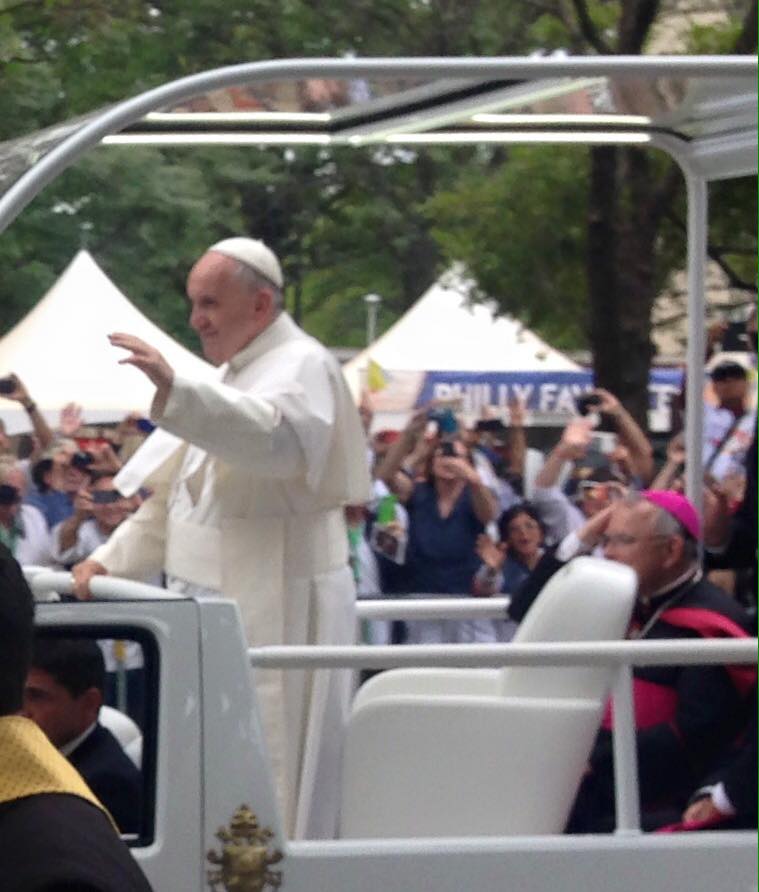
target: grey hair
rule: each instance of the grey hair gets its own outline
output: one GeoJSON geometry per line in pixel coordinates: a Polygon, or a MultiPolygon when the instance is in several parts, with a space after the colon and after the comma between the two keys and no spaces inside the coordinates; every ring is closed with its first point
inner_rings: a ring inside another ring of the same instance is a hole
{"type": "Polygon", "coordinates": [[[639,492],[630,492],[622,499],[622,504],[632,507],[644,502],[652,506],[655,510],[653,526],[653,533],[662,537],[679,536],[684,540],[683,558],[687,563],[695,562],[699,557],[699,548],[698,543],[678,519],[658,505],[643,498],[639,492]]]}
{"type": "Polygon", "coordinates": [[[234,258],[231,258],[235,260],[236,268],[233,274],[252,294],[261,289],[267,289],[273,296],[273,305],[276,313],[279,313],[284,307],[284,300],[282,290],[261,273],[252,267],[234,258]]]}

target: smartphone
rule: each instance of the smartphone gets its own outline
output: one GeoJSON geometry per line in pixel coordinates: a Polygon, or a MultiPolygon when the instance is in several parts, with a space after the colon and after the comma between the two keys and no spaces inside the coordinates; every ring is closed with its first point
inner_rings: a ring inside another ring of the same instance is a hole
{"type": "Polygon", "coordinates": [[[601,397],[592,393],[587,393],[576,398],[575,403],[578,413],[582,416],[587,416],[593,408],[601,403],[601,397]]]}
{"type": "Polygon", "coordinates": [[[434,408],[428,414],[428,419],[432,422],[437,425],[438,432],[442,434],[454,434],[458,429],[458,424],[454,414],[450,408],[434,408]]]}
{"type": "Polygon", "coordinates": [[[475,428],[478,432],[500,433],[507,429],[502,420],[497,418],[495,419],[486,419],[477,421],[475,428]]]}
{"type": "Polygon", "coordinates": [[[614,432],[599,430],[591,437],[590,450],[607,455],[612,454],[618,443],[618,438],[614,432]]]}
{"type": "Polygon", "coordinates": [[[449,441],[444,441],[441,445],[441,455],[445,457],[456,457],[456,453],[455,448],[453,443],[449,441]]]}
{"type": "Polygon", "coordinates": [[[80,451],[73,454],[71,461],[71,465],[80,469],[87,469],[94,461],[94,457],[92,453],[87,451],[80,451]]]}
{"type": "Polygon", "coordinates": [[[146,433],[151,433],[155,429],[155,425],[147,418],[139,418],[136,422],[136,426],[139,431],[146,433]]]}
{"type": "Polygon", "coordinates": [[[750,350],[749,339],[746,330],[746,325],[745,321],[734,321],[729,323],[721,341],[721,350],[724,352],[745,352],[750,350]]]}
{"type": "Polygon", "coordinates": [[[92,493],[92,500],[94,504],[112,504],[121,500],[122,496],[121,493],[116,490],[100,490],[92,493]]]}
{"type": "Polygon", "coordinates": [[[16,380],[12,377],[9,376],[7,377],[0,378],[0,394],[9,394],[16,390],[16,380]]]}

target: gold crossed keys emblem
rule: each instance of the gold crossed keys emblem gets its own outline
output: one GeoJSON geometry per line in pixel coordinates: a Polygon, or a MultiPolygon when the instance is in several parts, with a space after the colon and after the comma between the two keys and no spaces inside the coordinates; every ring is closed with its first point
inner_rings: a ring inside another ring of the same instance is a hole
{"type": "Polygon", "coordinates": [[[221,844],[221,851],[210,850],[207,854],[207,861],[216,867],[207,870],[207,880],[212,892],[262,892],[268,888],[278,889],[282,882],[282,872],[270,868],[284,858],[282,852],[269,849],[273,833],[270,829],[261,827],[256,816],[247,805],[242,805],[235,811],[228,829],[222,826],[215,835],[221,844]]]}

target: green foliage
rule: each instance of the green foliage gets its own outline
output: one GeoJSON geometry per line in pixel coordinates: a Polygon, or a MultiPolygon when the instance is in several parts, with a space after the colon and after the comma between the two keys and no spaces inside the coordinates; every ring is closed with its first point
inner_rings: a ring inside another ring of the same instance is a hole
{"type": "Polygon", "coordinates": [[[148,148],[137,150],[101,149],[82,159],[39,196],[3,237],[2,248],[5,259],[0,304],[0,326],[6,331],[54,281],[80,247],[87,247],[106,271],[140,309],[180,339],[193,343],[186,324],[184,303],[176,297],[183,292],[184,281],[190,262],[208,245],[208,233],[227,225],[238,230],[243,223],[233,207],[218,205],[213,187],[198,168],[179,163],[172,153],[148,148]],[[28,263],[29,245],[40,246],[34,263],[28,263]]]}
{"type": "MultiPolygon", "coordinates": [[[[365,337],[365,293],[381,294],[380,331],[401,314],[450,263],[464,260],[484,292],[561,347],[585,345],[587,156],[583,149],[432,149],[415,152],[304,149],[98,149],[49,186],[0,239],[0,332],[16,322],[49,287],[81,245],[85,245],[124,292],[160,326],[193,347],[181,296],[189,265],[203,248],[219,238],[245,231],[262,236],[282,257],[288,284],[287,305],[300,314],[306,328],[331,343],[361,346],[365,337]]],[[[310,0],[153,0],[43,0],[0,0],[0,139],[8,139],[101,107],[164,81],[206,69],[250,60],[355,54],[360,56],[506,54],[565,48],[576,54],[589,51],[568,3],[505,4],[497,0],[347,0],[326,4],[310,0]]],[[[744,220],[755,221],[756,189],[714,188],[715,234],[742,275],[753,281],[752,239],[744,220]]],[[[664,221],[657,247],[657,282],[683,260],[683,235],[675,219],[664,221]]],[[[597,32],[613,46],[621,8],[634,0],[591,0],[587,12],[597,32]]],[[[735,37],[735,23],[692,31],[693,50],[723,52],[735,37]]],[[[652,184],[660,179],[665,169],[657,159],[651,165],[652,184]]]]}
{"type": "Polygon", "coordinates": [[[709,195],[711,219],[710,226],[710,241],[714,249],[746,285],[747,299],[755,300],[757,276],[757,232],[755,226],[747,225],[749,221],[757,221],[757,176],[730,180],[718,181],[710,185],[709,195]]]}
{"type": "Polygon", "coordinates": [[[445,257],[464,261],[484,293],[497,300],[503,311],[511,313],[543,332],[555,345],[566,347],[583,346],[586,285],[584,262],[587,179],[587,154],[583,148],[547,148],[538,151],[524,146],[510,150],[505,160],[494,170],[467,170],[452,189],[435,195],[424,207],[445,257]]]}
{"type": "Polygon", "coordinates": [[[729,20],[723,23],[706,26],[702,25],[694,25],[690,31],[688,43],[688,51],[695,54],[725,54],[731,52],[740,31],[741,25],[740,21],[729,20]]]}

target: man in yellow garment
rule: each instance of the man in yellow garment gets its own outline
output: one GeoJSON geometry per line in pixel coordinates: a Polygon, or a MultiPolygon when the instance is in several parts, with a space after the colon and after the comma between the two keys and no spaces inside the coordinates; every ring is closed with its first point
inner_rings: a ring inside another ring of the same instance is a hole
{"type": "MultiPolygon", "coordinates": [[[[199,335],[206,358],[219,367],[217,376],[202,381],[182,378],[152,346],[128,334],[111,334],[111,344],[128,352],[121,362],[136,366],[157,386],[150,416],[159,427],[116,478],[116,485],[127,497],[143,485],[153,489],[153,496],[84,562],[73,568],[79,596],[87,597],[89,581],[97,572],[138,579],[165,570],[170,588],[189,594],[221,594],[239,601],[250,645],[354,642],[354,585],[349,566],[343,505],[361,503],[370,498],[365,439],[357,411],[336,360],[317,342],[298,328],[282,308],[283,277],[278,259],[261,241],[233,237],[213,245],[192,268],[187,283],[191,325],[199,335]]],[[[341,732],[350,694],[350,673],[326,670],[318,673],[257,671],[256,684],[288,831],[300,838],[331,837],[336,830],[341,732]]]]}
{"type": "Polygon", "coordinates": [[[31,659],[34,609],[32,595],[17,563],[5,546],[0,545],[0,885],[5,892],[27,892],[44,889],[86,889],[92,892],[150,892],[150,886],[116,831],[107,813],[69,761],[57,750],[33,721],[20,715],[24,685],[31,659]]]}

